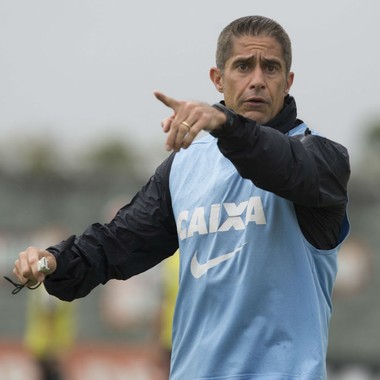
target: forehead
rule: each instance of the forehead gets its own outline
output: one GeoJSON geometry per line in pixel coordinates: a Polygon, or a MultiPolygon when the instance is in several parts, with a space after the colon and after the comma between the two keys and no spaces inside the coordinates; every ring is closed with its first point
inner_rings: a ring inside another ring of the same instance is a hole
{"type": "Polygon", "coordinates": [[[241,56],[250,56],[258,54],[267,58],[271,57],[276,58],[284,62],[282,46],[280,44],[274,37],[266,36],[253,36],[248,35],[244,36],[234,37],[232,38],[233,45],[232,54],[229,60],[241,56]]]}

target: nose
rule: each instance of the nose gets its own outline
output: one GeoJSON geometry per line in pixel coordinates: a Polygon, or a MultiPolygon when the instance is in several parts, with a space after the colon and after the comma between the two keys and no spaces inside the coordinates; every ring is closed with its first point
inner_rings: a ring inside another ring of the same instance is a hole
{"type": "Polygon", "coordinates": [[[266,85],[265,84],[264,74],[262,68],[259,66],[257,66],[251,73],[250,83],[250,87],[251,89],[260,90],[264,89],[266,85]]]}

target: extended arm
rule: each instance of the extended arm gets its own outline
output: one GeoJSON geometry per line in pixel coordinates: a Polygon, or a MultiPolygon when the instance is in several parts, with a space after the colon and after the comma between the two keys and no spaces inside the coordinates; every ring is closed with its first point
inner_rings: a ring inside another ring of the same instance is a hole
{"type": "Polygon", "coordinates": [[[177,151],[182,147],[186,149],[202,129],[208,131],[217,138],[220,151],[232,162],[242,177],[250,180],[257,186],[280,196],[293,202],[300,226],[307,240],[316,247],[322,249],[330,249],[338,244],[346,210],[347,200],[347,184],[350,174],[348,151],[343,146],[319,136],[310,135],[289,137],[287,133],[298,124],[295,102],[292,97],[286,96],[284,110],[265,126],[259,125],[254,121],[237,114],[220,104],[212,106],[199,102],[179,101],[156,92],[157,98],[174,111],[173,115],[163,121],[163,131],[168,133],[167,149],[177,151]]]}

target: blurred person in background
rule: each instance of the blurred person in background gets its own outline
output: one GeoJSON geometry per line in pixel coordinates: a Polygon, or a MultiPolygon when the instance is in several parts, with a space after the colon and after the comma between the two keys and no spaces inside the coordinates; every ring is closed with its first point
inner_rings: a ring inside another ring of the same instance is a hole
{"type": "Polygon", "coordinates": [[[24,342],[27,350],[31,355],[37,365],[40,376],[39,380],[65,380],[64,363],[74,345],[75,337],[75,326],[74,307],[73,303],[65,302],[49,295],[43,287],[39,287],[35,291],[28,293],[27,316],[24,342]]]}
{"type": "Polygon", "coordinates": [[[172,328],[175,306],[178,292],[179,276],[179,251],[177,250],[175,254],[164,261],[162,268],[162,299],[160,311],[158,319],[158,328],[159,364],[163,370],[165,379],[169,377],[171,355],[172,351],[172,328]]]}
{"type": "MultiPolygon", "coordinates": [[[[24,342],[25,347],[35,362],[40,376],[38,380],[62,380],[66,379],[64,365],[66,360],[74,346],[76,334],[76,327],[75,308],[73,303],[65,302],[48,294],[43,287],[39,287],[33,292],[28,293],[27,304],[27,311],[25,327],[24,342]]],[[[61,239],[67,234],[65,227],[58,225],[49,225],[41,227],[34,232],[32,239],[35,244],[44,244],[61,239]]]]}
{"type": "Polygon", "coordinates": [[[171,110],[171,115],[162,122],[163,131],[167,134],[166,149],[173,152],[158,168],[149,181],[109,223],[92,225],[81,235],[73,236],[46,250],[31,247],[20,253],[14,267],[14,273],[22,283],[32,284],[43,281],[48,292],[66,300],[84,297],[95,287],[112,279],[127,279],[150,268],[180,249],[180,281],[174,319],[170,379],[245,379],[300,380],[325,379],[328,330],[332,307],[332,290],[337,270],[337,251],[349,232],[347,216],[347,184],[350,173],[348,153],[343,146],[319,135],[298,118],[295,100],[289,93],[293,82],[291,43],[288,35],[278,23],[266,17],[249,16],[237,19],[224,28],[218,39],[216,66],[210,69],[210,78],[225,100],[213,105],[195,101],[179,101],[156,91],[155,96],[171,110]],[[37,262],[44,257],[49,261],[49,272],[38,272],[37,262]],[[201,131],[210,132],[206,136],[195,140],[201,131]]]}

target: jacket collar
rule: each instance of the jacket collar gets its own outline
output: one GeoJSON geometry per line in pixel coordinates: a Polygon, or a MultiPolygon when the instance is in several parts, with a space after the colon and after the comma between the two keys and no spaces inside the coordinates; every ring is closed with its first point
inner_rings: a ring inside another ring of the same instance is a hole
{"type": "Polygon", "coordinates": [[[297,109],[295,100],[291,95],[287,95],[284,102],[284,106],[280,113],[267,123],[264,125],[276,129],[285,134],[295,127],[303,122],[297,118],[297,109]]]}

